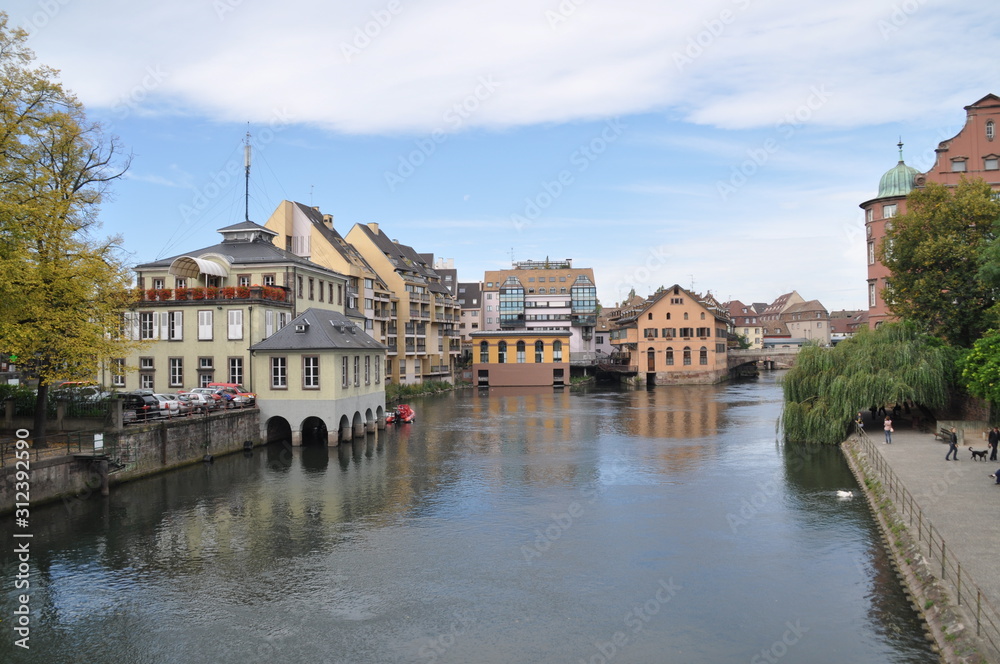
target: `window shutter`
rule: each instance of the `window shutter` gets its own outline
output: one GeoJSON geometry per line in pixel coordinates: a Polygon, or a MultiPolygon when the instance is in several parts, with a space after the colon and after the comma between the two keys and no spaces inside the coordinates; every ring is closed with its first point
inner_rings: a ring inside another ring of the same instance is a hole
{"type": "Polygon", "coordinates": [[[228,339],[242,339],[243,311],[238,309],[228,311],[228,339]]]}
{"type": "Polygon", "coordinates": [[[198,311],[198,340],[212,340],[213,336],[213,312],[209,310],[207,311],[198,311]]]}

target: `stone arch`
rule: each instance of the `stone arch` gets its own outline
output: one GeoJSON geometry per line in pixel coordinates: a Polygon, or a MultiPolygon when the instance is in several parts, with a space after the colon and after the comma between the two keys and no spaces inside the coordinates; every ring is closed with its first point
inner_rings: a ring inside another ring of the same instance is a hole
{"type": "Polygon", "coordinates": [[[328,443],[328,433],[326,424],[321,417],[311,416],[304,419],[300,425],[301,437],[301,445],[321,445],[325,447],[328,443]]]}
{"type": "Polygon", "coordinates": [[[268,419],[266,424],[265,437],[265,443],[269,443],[281,441],[291,441],[292,437],[292,431],[289,423],[284,417],[276,416],[268,419]]]}
{"type": "Polygon", "coordinates": [[[339,443],[352,440],[351,421],[345,413],[339,418],[337,437],[339,443]]]}
{"type": "Polygon", "coordinates": [[[356,411],[353,417],[352,422],[353,438],[363,437],[365,434],[365,422],[360,412],[356,411]]]}

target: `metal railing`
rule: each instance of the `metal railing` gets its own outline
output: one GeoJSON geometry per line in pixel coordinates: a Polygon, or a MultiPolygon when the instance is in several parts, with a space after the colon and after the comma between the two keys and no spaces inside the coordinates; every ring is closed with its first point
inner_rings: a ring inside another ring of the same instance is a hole
{"type": "Polygon", "coordinates": [[[906,488],[880,453],[871,439],[862,429],[857,436],[858,444],[866,453],[870,466],[877,474],[882,483],[886,496],[891,498],[901,519],[907,519],[911,532],[915,529],[918,547],[925,549],[930,563],[940,564],[940,582],[954,593],[959,607],[966,603],[969,618],[975,621],[976,635],[985,638],[994,649],[1000,649],[1000,611],[992,604],[949,549],[945,540],[916,502],[912,493],[906,488]]]}

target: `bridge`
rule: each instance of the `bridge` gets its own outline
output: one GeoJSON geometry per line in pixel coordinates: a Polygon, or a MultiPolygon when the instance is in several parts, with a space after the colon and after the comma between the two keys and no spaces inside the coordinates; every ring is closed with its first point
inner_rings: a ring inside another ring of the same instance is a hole
{"type": "Polygon", "coordinates": [[[728,366],[731,372],[745,365],[754,365],[760,368],[775,369],[791,368],[794,364],[800,348],[763,349],[728,349],[728,366]]]}

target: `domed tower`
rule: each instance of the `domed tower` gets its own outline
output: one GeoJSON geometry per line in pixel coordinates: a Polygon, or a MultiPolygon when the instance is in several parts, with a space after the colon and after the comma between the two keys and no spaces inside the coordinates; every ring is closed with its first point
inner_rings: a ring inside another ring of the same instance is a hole
{"type": "Polygon", "coordinates": [[[891,228],[892,218],[905,211],[906,197],[921,180],[922,174],[916,169],[905,164],[902,154],[902,141],[897,144],[899,149],[899,162],[881,177],[877,197],[862,203],[860,207],[865,211],[867,274],[867,287],[869,318],[869,327],[873,329],[891,316],[883,300],[882,293],[890,275],[889,271],[878,259],[877,252],[887,230],[891,228]]]}

